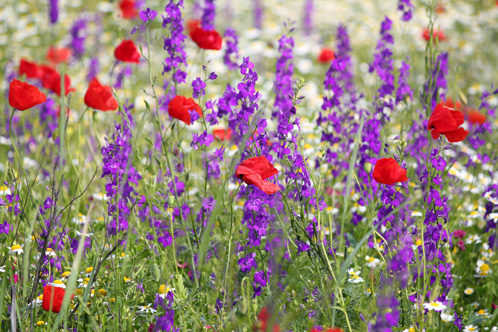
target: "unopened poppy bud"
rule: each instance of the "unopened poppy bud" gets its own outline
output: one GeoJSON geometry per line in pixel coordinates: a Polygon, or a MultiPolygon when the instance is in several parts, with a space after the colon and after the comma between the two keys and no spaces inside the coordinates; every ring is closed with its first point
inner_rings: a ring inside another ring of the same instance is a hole
{"type": "Polygon", "coordinates": [[[370,173],[372,169],[372,164],[370,162],[366,162],[364,165],[364,170],[368,173],[370,173]]]}
{"type": "Polygon", "coordinates": [[[170,195],[168,198],[168,202],[169,206],[173,205],[174,203],[174,196],[170,195]]]}

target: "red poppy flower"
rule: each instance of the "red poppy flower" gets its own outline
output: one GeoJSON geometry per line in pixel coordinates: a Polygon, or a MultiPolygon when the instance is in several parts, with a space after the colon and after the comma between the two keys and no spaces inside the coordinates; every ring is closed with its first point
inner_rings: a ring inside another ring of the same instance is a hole
{"type": "Polygon", "coordinates": [[[408,181],[407,175],[407,170],[403,169],[393,158],[383,158],[376,161],[373,172],[373,177],[376,182],[389,185],[393,185],[397,182],[404,182],[408,181]]]}
{"type": "Polygon", "coordinates": [[[221,141],[229,141],[232,135],[232,129],[228,128],[229,129],[214,129],[213,132],[213,136],[217,138],[221,141]]]}
{"type": "Polygon", "coordinates": [[[122,0],[119,4],[119,5],[123,18],[127,19],[131,19],[137,17],[138,13],[136,9],[136,6],[135,1],[129,0],[122,0]]]}
{"type": "Polygon", "coordinates": [[[118,104],[111,91],[111,88],[108,86],[103,86],[95,77],[90,83],[84,97],[84,102],[87,106],[98,110],[105,111],[113,111],[118,108],[118,104]]]}
{"type": "Polygon", "coordinates": [[[222,38],[216,30],[212,30],[208,31],[203,29],[198,25],[194,30],[190,32],[190,36],[193,41],[197,44],[199,48],[203,49],[214,50],[220,50],[222,46],[222,38]]]}
{"type": "Polygon", "coordinates": [[[191,123],[191,119],[189,111],[196,111],[201,118],[203,116],[202,111],[198,104],[191,98],[187,98],[183,96],[176,96],[168,103],[168,112],[170,116],[177,119],[182,121],[188,125],[192,124],[191,123]]]}
{"type": "Polygon", "coordinates": [[[318,57],[318,62],[323,63],[328,63],[335,59],[335,54],[333,50],[329,48],[323,48],[320,53],[318,57]]]}
{"type": "Polygon", "coordinates": [[[44,93],[34,86],[16,79],[14,79],[10,82],[9,93],[9,102],[10,106],[18,110],[23,111],[46,101],[46,97],[44,93]]]}
{"type": "Polygon", "coordinates": [[[279,186],[273,183],[264,180],[270,177],[277,174],[278,170],[269,162],[265,156],[261,156],[259,157],[254,157],[243,161],[237,168],[235,172],[235,175],[244,182],[249,185],[254,185],[269,195],[273,194],[280,190],[279,186]]]}
{"type": "Polygon", "coordinates": [[[461,104],[461,103],[457,101],[455,103],[451,98],[447,98],[446,100],[442,102],[443,106],[445,106],[456,110],[460,110],[462,105],[461,104]]]}
{"type": "Polygon", "coordinates": [[[429,119],[428,124],[428,130],[431,130],[431,134],[434,139],[438,139],[440,135],[445,135],[449,142],[453,143],[462,141],[465,139],[469,132],[459,126],[464,123],[464,115],[460,111],[454,110],[444,106],[440,103],[436,107],[429,119]]]}
{"type": "Polygon", "coordinates": [[[45,311],[50,311],[55,313],[59,313],[61,309],[65,292],[65,288],[54,286],[48,285],[44,287],[42,307],[45,311]]]}
{"type": "MultiPolygon", "coordinates": [[[[266,332],[267,330],[268,320],[270,319],[270,315],[266,307],[263,307],[258,315],[258,320],[254,329],[256,331],[266,332]]],[[[272,332],[279,332],[280,330],[279,326],[275,324],[273,327],[272,332]]]]}
{"type": "Polygon", "coordinates": [[[65,63],[67,63],[72,54],[72,53],[71,49],[67,48],[58,48],[50,47],[46,56],[47,60],[54,64],[65,63]]]}
{"type": "MultiPolygon", "coordinates": [[[[60,74],[56,71],[48,67],[43,67],[44,73],[42,80],[43,87],[49,89],[54,92],[59,96],[61,92],[61,79],[60,74]]],[[[66,74],[64,77],[65,96],[71,92],[76,90],[70,86],[71,84],[69,76],[66,74]]]]}
{"type": "Polygon", "coordinates": [[[123,40],[120,45],[115,48],[114,54],[116,59],[125,62],[135,63],[139,63],[140,55],[140,54],[137,49],[137,48],[132,40],[123,40]]]}
{"type": "MultiPolygon", "coordinates": [[[[437,30],[439,31],[433,31],[433,33],[432,37],[434,42],[435,42],[437,38],[440,41],[444,41],[447,39],[443,31],[437,30]]],[[[428,30],[424,28],[423,35],[424,40],[429,41],[430,39],[430,34],[428,30]]]]}
{"type": "Polygon", "coordinates": [[[468,122],[472,123],[473,124],[479,124],[481,125],[485,123],[486,121],[486,116],[483,114],[475,110],[471,109],[470,109],[466,111],[467,115],[468,122]]]}
{"type": "Polygon", "coordinates": [[[446,10],[445,6],[441,3],[438,3],[436,7],[436,12],[439,14],[441,14],[445,12],[446,10]]]}
{"type": "Polygon", "coordinates": [[[201,21],[198,19],[190,19],[192,20],[188,20],[186,24],[186,29],[189,34],[195,29],[201,25],[201,21]]]}
{"type": "Polygon", "coordinates": [[[42,69],[35,63],[22,59],[20,60],[19,69],[19,75],[22,76],[23,74],[26,75],[26,78],[41,78],[43,74],[43,73],[42,69]]]}

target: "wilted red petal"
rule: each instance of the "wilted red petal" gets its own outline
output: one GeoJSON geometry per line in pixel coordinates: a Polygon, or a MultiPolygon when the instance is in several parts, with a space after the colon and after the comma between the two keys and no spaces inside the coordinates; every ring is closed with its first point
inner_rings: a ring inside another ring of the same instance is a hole
{"type": "Polygon", "coordinates": [[[34,86],[16,79],[13,79],[10,84],[9,91],[9,102],[10,106],[18,110],[23,111],[46,101],[46,97],[44,93],[34,86]]]}
{"type": "Polygon", "coordinates": [[[190,125],[191,119],[190,115],[189,110],[194,111],[194,110],[200,115],[198,116],[203,117],[202,110],[192,98],[187,98],[183,96],[175,96],[168,105],[168,112],[170,116],[184,122],[188,125],[190,125]]]}
{"type": "Polygon", "coordinates": [[[392,185],[398,182],[404,182],[408,181],[407,175],[407,170],[403,169],[393,158],[383,158],[376,161],[373,172],[373,177],[376,182],[389,185],[392,185]]]}
{"type": "Polygon", "coordinates": [[[84,100],[85,104],[89,107],[99,110],[104,111],[113,111],[118,108],[118,104],[116,100],[112,94],[110,86],[103,86],[95,77],[90,83],[85,95],[84,100]]]}
{"type": "Polygon", "coordinates": [[[218,32],[215,30],[208,31],[203,29],[198,25],[190,34],[191,39],[197,44],[199,48],[203,49],[214,50],[220,50],[222,46],[222,39],[218,32]]]}
{"type": "Polygon", "coordinates": [[[123,40],[120,45],[118,45],[115,49],[114,54],[116,59],[125,62],[135,63],[139,63],[140,58],[140,54],[133,41],[131,40],[123,40]]]}

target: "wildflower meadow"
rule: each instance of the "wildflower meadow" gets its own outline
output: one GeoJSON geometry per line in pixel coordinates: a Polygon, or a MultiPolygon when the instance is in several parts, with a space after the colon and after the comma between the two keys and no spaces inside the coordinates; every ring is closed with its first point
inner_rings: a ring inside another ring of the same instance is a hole
{"type": "Polygon", "coordinates": [[[4,105],[0,125],[0,331],[83,331],[410,332],[498,331],[498,118],[498,1],[492,0],[0,0],[0,105],[4,105]]]}

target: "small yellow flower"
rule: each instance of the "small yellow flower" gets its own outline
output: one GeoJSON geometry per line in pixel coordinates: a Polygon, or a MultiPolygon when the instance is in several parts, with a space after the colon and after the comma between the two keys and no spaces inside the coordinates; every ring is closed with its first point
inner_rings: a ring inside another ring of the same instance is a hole
{"type": "Polygon", "coordinates": [[[36,324],[38,326],[46,325],[47,324],[43,321],[37,321],[36,324]]]}
{"type": "Polygon", "coordinates": [[[72,272],[69,271],[67,271],[63,273],[62,276],[63,278],[67,278],[70,274],[72,272]]]}
{"type": "Polygon", "coordinates": [[[103,297],[107,296],[107,291],[104,289],[99,289],[98,291],[103,297]]]}
{"type": "Polygon", "coordinates": [[[125,283],[127,283],[131,282],[131,279],[130,279],[125,276],[124,278],[123,278],[125,283]]]}
{"type": "Polygon", "coordinates": [[[85,274],[89,274],[92,273],[93,269],[93,267],[88,267],[85,272],[87,273],[85,274]]]}

